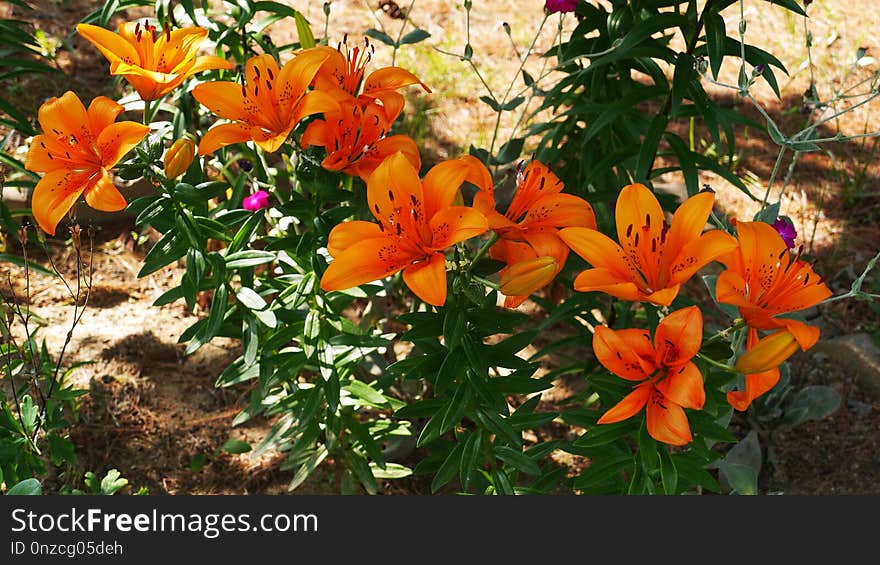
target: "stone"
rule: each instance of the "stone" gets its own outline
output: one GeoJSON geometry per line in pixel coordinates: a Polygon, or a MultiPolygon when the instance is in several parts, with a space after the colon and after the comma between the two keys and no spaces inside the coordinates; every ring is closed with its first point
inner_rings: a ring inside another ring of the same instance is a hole
{"type": "Polygon", "coordinates": [[[880,400],[880,350],[868,333],[855,333],[817,342],[812,351],[818,353],[826,355],[829,361],[843,368],[851,374],[865,392],[874,398],[880,400]]]}

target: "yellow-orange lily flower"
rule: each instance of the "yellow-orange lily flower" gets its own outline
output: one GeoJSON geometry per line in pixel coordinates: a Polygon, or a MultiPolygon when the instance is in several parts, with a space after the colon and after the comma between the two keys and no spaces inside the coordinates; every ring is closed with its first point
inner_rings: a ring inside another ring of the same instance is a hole
{"type": "MultiPolygon", "coordinates": [[[[552,263],[545,259],[542,273],[546,274],[548,265],[552,264],[556,271],[549,277],[532,278],[534,285],[544,279],[544,284],[531,288],[529,292],[519,295],[510,295],[502,289],[502,293],[506,295],[505,307],[516,308],[533,292],[549,284],[563,268],[570,249],[558,234],[560,228],[573,227],[596,228],[595,215],[590,204],[577,196],[561,193],[565,185],[545,164],[534,160],[518,174],[516,191],[504,214],[496,211],[496,198],[490,177],[481,183],[474,200],[474,207],[487,217],[491,229],[498,234],[499,240],[490,250],[490,257],[503,261],[508,265],[499,273],[503,281],[513,276],[507,271],[519,263],[528,263],[542,258],[552,258],[552,263]]],[[[509,290],[514,287],[510,285],[502,285],[509,290]]]]}
{"type": "Polygon", "coordinates": [[[116,118],[125,108],[107,97],[100,96],[94,99],[87,110],[75,93],[69,91],[57,98],[52,98],[41,105],[37,117],[44,132],[34,137],[27,155],[25,166],[28,170],[46,173],[33,190],[31,206],[33,216],[42,229],[53,236],[58,223],[83,193],[89,206],[100,211],[116,211],[126,208],[127,202],[115,187],[109,171],[135,146],[147,135],[150,127],[130,121],[115,122],[116,118]]]}
{"type": "Polygon", "coordinates": [[[574,251],[594,267],[579,274],[574,283],[574,289],[585,292],[600,291],[625,300],[650,302],[657,305],[669,306],[676,297],[682,284],[709,262],[734,249],[737,244],[733,237],[719,230],[702,233],[714,203],[714,192],[705,191],[688,198],[674,213],[671,224],[667,222],[657,199],[647,187],[641,184],[632,184],[623,188],[616,203],[616,223],[620,245],[598,231],[585,228],[567,228],[560,231],[560,236],[574,251]]]}
{"type": "Polygon", "coordinates": [[[197,56],[200,45],[208,37],[208,30],[198,27],[191,27],[173,30],[166,25],[165,30],[158,30],[146,20],[142,22],[125,22],[120,25],[117,33],[89,24],[78,24],[77,32],[98,48],[111,63],[110,74],[123,76],[136,90],[144,101],[156,100],[182,84],[187,78],[202,71],[216,69],[232,69],[234,64],[218,56],[197,56]]]}
{"type": "Polygon", "coordinates": [[[820,330],[801,321],[776,316],[812,307],[832,295],[830,290],[807,262],[800,260],[801,248],[795,255],[791,254],[784,240],[772,225],[761,222],[736,222],[736,228],[739,247],[718,259],[728,268],[719,275],[716,285],[716,299],[720,302],[737,306],[742,317],[750,327],[763,330],[788,329],[803,350],[809,349],[818,341],[820,330]]]}
{"type": "Polygon", "coordinates": [[[193,88],[193,95],[198,101],[220,117],[233,121],[214,126],[205,133],[199,145],[199,155],[206,155],[228,145],[251,140],[268,153],[278,150],[302,118],[317,113],[338,111],[338,102],[326,94],[318,91],[306,92],[320,66],[327,57],[326,53],[313,49],[303,51],[280,68],[274,58],[268,54],[252,57],[246,63],[244,84],[222,81],[202,83],[193,88]]]}
{"type": "Polygon", "coordinates": [[[532,258],[514,262],[504,269],[500,276],[499,289],[509,299],[515,297],[524,297],[549,284],[560,270],[559,266],[555,258],[550,256],[537,256],[532,258]]]}
{"type": "Polygon", "coordinates": [[[745,374],[745,386],[743,391],[727,391],[726,397],[729,404],[738,411],[746,411],[753,400],[771,390],[778,382],[780,378],[780,371],[778,366],[798,349],[798,345],[792,334],[786,330],[780,330],[771,335],[759,340],[757,329],[749,328],[747,336],[746,351],[737,361],[736,369],[745,374]]]}
{"type": "Polygon", "coordinates": [[[692,306],[671,313],[659,323],[652,343],[649,331],[641,329],[613,330],[605,326],[597,326],[593,339],[593,350],[600,363],[615,375],[628,380],[640,382],[632,391],[598,420],[599,424],[613,423],[625,420],[633,416],[646,406],[647,430],[654,439],[672,445],[684,445],[692,441],[689,423],[683,408],[702,409],[705,399],[702,374],[691,360],[701,347],[703,326],[702,315],[698,307],[692,306]]]}
{"type": "Polygon", "coordinates": [[[321,288],[327,291],[346,289],[383,278],[402,270],[404,283],[424,302],[437,306],[444,305],[447,294],[447,282],[444,250],[454,244],[484,233],[488,228],[488,222],[482,214],[473,208],[453,205],[460,186],[465,181],[471,182],[487,170],[478,160],[470,156],[442,162],[434,166],[421,181],[417,171],[402,153],[397,152],[379,165],[367,181],[367,196],[370,210],[379,222],[351,221],[338,224],[330,233],[327,249],[333,258],[321,279],[321,288]]]}
{"type": "Polygon", "coordinates": [[[315,78],[315,89],[325,91],[338,97],[349,96],[357,98],[362,105],[378,99],[385,110],[389,123],[393,122],[404,108],[405,98],[396,90],[413,85],[420,85],[427,93],[432,91],[410,72],[398,67],[386,67],[375,70],[365,77],[365,68],[371,59],[374,49],[366,38],[362,46],[348,47],[347,36],[337,49],[326,46],[319,46],[312,48],[324,52],[329,55],[315,78]]]}
{"type": "Polygon", "coordinates": [[[317,119],[309,123],[301,139],[303,149],[313,145],[324,147],[328,155],[322,160],[322,167],[329,170],[340,170],[347,174],[359,177],[365,181],[380,163],[389,156],[400,151],[417,170],[421,167],[421,162],[418,147],[412,139],[405,135],[386,136],[392,124],[387,120],[384,109],[371,100],[364,108],[352,98],[340,100],[339,111],[325,113],[325,120],[317,119]]]}

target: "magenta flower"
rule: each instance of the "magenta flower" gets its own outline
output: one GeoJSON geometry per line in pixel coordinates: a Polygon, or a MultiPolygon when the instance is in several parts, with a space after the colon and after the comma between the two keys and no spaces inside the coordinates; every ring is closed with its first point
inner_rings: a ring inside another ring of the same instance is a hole
{"type": "Polygon", "coordinates": [[[268,192],[260,190],[243,199],[243,208],[250,211],[256,211],[270,207],[269,206],[269,202],[270,196],[268,192]]]}
{"type": "Polygon", "coordinates": [[[549,14],[558,13],[567,13],[574,12],[577,6],[578,0],[545,0],[545,8],[549,14]]]}
{"type": "Polygon", "coordinates": [[[789,249],[793,248],[795,245],[795,240],[797,237],[797,233],[795,227],[790,221],[783,218],[777,218],[772,225],[782,238],[789,249]]]}

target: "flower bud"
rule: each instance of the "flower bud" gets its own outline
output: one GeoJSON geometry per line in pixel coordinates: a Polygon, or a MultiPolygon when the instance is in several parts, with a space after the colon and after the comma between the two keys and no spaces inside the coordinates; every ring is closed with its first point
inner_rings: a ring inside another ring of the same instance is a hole
{"type": "Polygon", "coordinates": [[[792,333],[787,330],[780,330],[761,339],[738,359],[735,366],[736,370],[745,374],[752,374],[761,373],[777,367],[784,362],[799,349],[799,345],[792,333]]]}
{"type": "Polygon", "coordinates": [[[250,211],[257,211],[263,209],[268,208],[270,204],[270,196],[267,191],[259,190],[243,199],[243,208],[250,211]]]}
{"type": "Polygon", "coordinates": [[[507,296],[526,296],[550,283],[558,271],[558,263],[553,257],[543,256],[535,259],[519,262],[509,266],[500,277],[500,291],[507,296]]]}
{"type": "Polygon", "coordinates": [[[556,13],[566,13],[575,12],[578,0],[545,0],[545,9],[549,14],[556,13]]]}
{"type": "Polygon", "coordinates": [[[772,225],[783,239],[788,249],[794,248],[797,236],[797,232],[793,224],[785,219],[780,217],[775,220],[772,225]]]}
{"type": "Polygon", "coordinates": [[[176,140],[165,153],[163,160],[165,174],[167,178],[171,179],[179,177],[188,169],[194,158],[196,149],[195,141],[190,137],[186,136],[176,140]]]}

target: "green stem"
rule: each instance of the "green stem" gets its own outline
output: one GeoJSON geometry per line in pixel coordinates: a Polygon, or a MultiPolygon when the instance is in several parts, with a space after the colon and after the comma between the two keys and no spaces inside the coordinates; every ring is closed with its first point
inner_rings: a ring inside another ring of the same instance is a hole
{"type": "Polygon", "coordinates": [[[474,265],[482,258],[492,245],[498,241],[499,237],[497,233],[494,231],[490,237],[477,252],[474,256],[469,266],[468,267],[467,272],[470,273],[474,265]]]}
{"type": "Polygon", "coordinates": [[[143,122],[145,125],[149,125],[151,123],[152,119],[151,105],[151,101],[147,100],[144,100],[143,122]]]}
{"type": "Polygon", "coordinates": [[[696,357],[714,367],[718,368],[727,372],[736,373],[740,373],[735,368],[720,362],[716,361],[713,359],[700,353],[697,353],[696,357]]]}
{"type": "Polygon", "coordinates": [[[747,323],[742,319],[737,319],[732,326],[721,331],[706,340],[703,341],[702,347],[715,343],[725,338],[736,331],[745,327],[747,323]]]}

